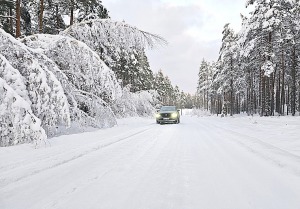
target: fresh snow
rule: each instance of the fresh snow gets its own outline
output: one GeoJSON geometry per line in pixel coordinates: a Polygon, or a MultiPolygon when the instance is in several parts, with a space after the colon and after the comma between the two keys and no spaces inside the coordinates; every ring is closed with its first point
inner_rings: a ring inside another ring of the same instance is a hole
{"type": "Polygon", "coordinates": [[[34,144],[26,144],[10,147],[0,147],[0,209],[6,209],[78,209],[87,208],[92,209],[175,208],[182,209],[186,208],[225,209],[240,208],[267,209],[300,209],[300,122],[299,117],[249,117],[245,116],[227,117],[208,116],[204,114],[197,116],[183,115],[180,124],[172,125],[158,125],[153,118],[130,118],[118,120],[119,125],[112,128],[78,134],[56,137],[40,143],[36,149],[34,144]]]}

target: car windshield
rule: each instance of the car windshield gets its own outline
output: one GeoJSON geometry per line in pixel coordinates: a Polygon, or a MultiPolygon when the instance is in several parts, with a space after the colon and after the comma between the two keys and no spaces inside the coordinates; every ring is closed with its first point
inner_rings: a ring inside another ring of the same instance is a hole
{"type": "Polygon", "coordinates": [[[160,110],[163,111],[176,111],[176,107],[174,106],[163,106],[163,108],[162,106],[160,110]]]}

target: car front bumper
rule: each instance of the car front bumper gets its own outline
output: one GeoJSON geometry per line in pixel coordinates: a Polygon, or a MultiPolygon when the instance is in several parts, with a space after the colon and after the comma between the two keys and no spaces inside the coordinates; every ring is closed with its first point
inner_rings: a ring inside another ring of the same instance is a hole
{"type": "Polygon", "coordinates": [[[176,118],[177,119],[171,118],[162,118],[155,120],[159,123],[173,123],[177,122],[178,119],[176,118]]]}

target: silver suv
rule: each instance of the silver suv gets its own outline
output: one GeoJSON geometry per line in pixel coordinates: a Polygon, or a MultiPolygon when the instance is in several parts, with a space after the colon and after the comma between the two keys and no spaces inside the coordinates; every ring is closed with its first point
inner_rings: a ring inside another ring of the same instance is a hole
{"type": "Polygon", "coordinates": [[[156,114],[156,121],[158,124],[173,123],[180,123],[180,114],[179,110],[177,110],[176,106],[162,106],[158,112],[156,114]]]}

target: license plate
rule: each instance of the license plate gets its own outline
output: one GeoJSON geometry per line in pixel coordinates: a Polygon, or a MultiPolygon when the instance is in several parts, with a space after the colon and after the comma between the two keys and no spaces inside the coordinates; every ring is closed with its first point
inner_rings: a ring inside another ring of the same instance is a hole
{"type": "Polygon", "coordinates": [[[163,118],[163,120],[169,120],[169,118],[163,118]]]}

